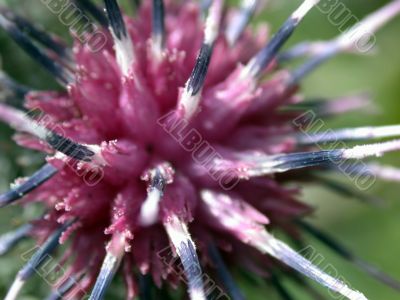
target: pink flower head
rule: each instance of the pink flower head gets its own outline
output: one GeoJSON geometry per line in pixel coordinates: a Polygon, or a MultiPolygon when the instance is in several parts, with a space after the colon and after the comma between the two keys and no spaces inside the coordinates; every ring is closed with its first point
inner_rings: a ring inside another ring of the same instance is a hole
{"type": "MultiPolygon", "coordinates": [[[[190,300],[221,299],[245,299],[223,262],[233,261],[245,270],[270,279],[277,284],[275,270],[280,267],[287,274],[297,271],[351,300],[363,300],[365,296],[322,270],[269,232],[271,228],[279,228],[295,241],[301,240],[302,229],[323,240],[345,258],[354,261],[353,254],[301,219],[313,210],[298,200],[300,189],[286,186],[292,180],[321,180],[313,170],[349,170],[362,178],[377,177],[398,181],[400,171],[375,164],[365,169],[361,159],[400,149],[400,140],[348,148],[342,141],[390,137],[400,134],[400,126],[371,127],[312,133],[305,131],[314,119],[365,107],[365,95],[347,97],[330,102],[300,103],[301,97],[297,93],[300,80],[321,63],[341,52],[354,51],[362,30],[373,32],[400,12],[400,1],[396,0],[369,16],[362,23],[332,41],[302,44],[284,53],[279,52],[309,11],[319,4],[319,0],[304,0],[276,34],[269,38],[264,24],[255,32],[245,27],[252,15],[257,12],[258,1],[244,0],[240,9],[228,9],[222,0],[214,0],[203,7],[192,1],[146,1],[138,8],[136,17],[124,16],[115,0],[105,0],[106,15],[89,1],[74,1],[83,12],[93,16],[101,26],[91,24],[83,32],[73,31],[74,43],[72,50],[65,48],[61,42],[5,8],[0,9],[0,26],[25,50],[54,75],[65,91],[33,91],[2,74],[0,80],[11,99],[24,99],[22,108],[16,103],[0,104],[0,119],[19,131],[15,138],[19,145],[47,153],[47,163],[31,177],[18,180],[11,190],[0,196],[1,207],[16,202],[28,205],[39,201],[45,208],[45,215],[0,239],[0,249],[3,254],[25,236],[34,237],[40,245],[18,274],[5,299],[16,300],[23,285],[61,244],[66,244],[58,264],[63,273],[52,285],[54,292],[48,299],[76,299],[90,294],[90,300],[102,299],[114,275],[120,271],[125,279],[127,300],[143,296],[153,284],[159,288],[186,285],[190,300]],[[282,68],[283,62],[304,55],[312,56],[305,64],[294,71],[282,68]],[[335,142],[336,146],[326,151],[317,147],[335,142]]],[[[377,278],[396,288],[399,284],[366,263],[357,264],[377,278]]],[[[55,10],[55,1],[42,1],[55,10]]],[[[364,200],[368,197],[354,192],[364,200]]]]}

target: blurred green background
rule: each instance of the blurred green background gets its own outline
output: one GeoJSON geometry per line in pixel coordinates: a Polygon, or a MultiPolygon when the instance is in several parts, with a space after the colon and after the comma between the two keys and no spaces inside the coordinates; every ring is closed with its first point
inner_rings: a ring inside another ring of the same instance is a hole
{"type": "MultiPolygon", "coordinates": [[[[381,112],[377,116],[357,112],[344,115],[328,123],[331,128],[371,125],[395,124],[400,122],[400,17],[382,29],[377,35],[376,53],[367,56],[341,55],[323,66],[304,81],[303,92],[307,97],[333,97],[361,91],[369,91],[381,112]]],[[[385,207],[377,208],[363,204],[354,199],[344,198],[315,185],[306,186],[302,199],[317,208],[312,221],[346,245],[361,257],[373,263],[394,277],[400,279],[400,211],[399,186],[394,183],[377,182],[369,192],[382,198],[386,203],[385,207]]],[[[53,79],[21,51],[4,33],[0,30],[0,50],[2,69],[20,82],[39,89],[58,88],[53,79]]],[[[42,156],[16,147],[10,139],[12,131],[0,124],[0,191],[6,190],[15,177],[30,173],[42,162],[42,156]]],[[[391,300],[400,299],[400,294],[373,280],[346,262],[340,259],[328,249],[313,239],[309,239],[309,243],[315,246],[325,257],[325,265],[332,264],[353,287],[363,292],[370,300],[391,300]]],[[[68,31],[40,1],[16,0],[0,0],[0,4],[6,4],[50,31],[68,38],[68,31]]],[[[329,22],[327,16],[315,9],[305,20],[286,47],[305,40],[329,39],[339,34],[338,29],[329,22]]],[[[5,293],[23,262],[19,255],[32,244],[28,241],[19,245],[12,253],[0,258],[0,297],[5,293]]],[[[273,33],[300,2],[299,0],[271,0],[264,13],[257,17],[257,21],[268,21],[273,33]]],[[[11,207],[0,210],[0,233],[5,232],[24,221],[37,216],[37,208],[22,209],[17,207],[11,207]]],[[[251,285],[246,279],[239,282],[250,300],[280,299],[274,289],[264,283],[257,286],[251,285]]],[[[348,0],[342,2],[359,18],[389,2],[377,0],[348,0]]],[[[26,300],[42,299],[48,289],[45,283],[38,278],[31,281],[18,299],[26,300]]],[[[295,299],[312,299],[289,280],[283,282],[295,299]]],[[[124,291],[117,279],[106,299],[122,299],[124,291]]],[[[385,163],[400,166],[400,156],[395,153],[378,160],[385,163]]],[[[331,296],[323,289],[317,287],[329,300],[331,296]]],[[[341,178],[344,184],[351,185],[351,181],[341,178]]]]}

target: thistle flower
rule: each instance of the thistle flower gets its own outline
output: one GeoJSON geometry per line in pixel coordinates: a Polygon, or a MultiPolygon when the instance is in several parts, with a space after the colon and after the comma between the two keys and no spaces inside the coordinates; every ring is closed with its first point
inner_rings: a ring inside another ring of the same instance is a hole
{"type": "MultiPolygon", "coordinates": [[[[362,159],[400,150],[400,140],[346,147],[342,142],[386,138],[400,135],[400,126],[369,127],[305,134],[303,128],[316,116],[327,117],[364,107],[368,104],[365,95],[346,97],[330,102],[309,102],[301,104],[297,92],[302,79],[323,62],[342,52],[357,50],[358,43],[365,33],[373,33],[400,12],[400,0],[393,1],[335,39],[326,42],[304,43],[286,52],[280,50],[310,10],[318,4],[319,0],[304,0],[272,38],[267,40],[265,26],[255,33],[246,28],[259,4],[257,0],[243,0],[240,9],[228,10],[222,0],[206,1],[202,5],[189,1],[133,1],[138,8],[136,17],[125,16],[115,0],[104,0],[105,13],[89,0],[76,0],[75,4],[100,25],[87,26],[82,34],[88,42],[83,44],[75,30],[73,49],[66,48],[63,43],[5,7],[0,9],[0,25],[12,39],[54,76],[65,92],[35,91],[16,82],[5,74],[0,75],[3,102],[0,106],[0,119],[17,130],[16,140],[19,145],[48,154],[47,162],[29,178],[19,179],[11,189],[0,196],[0,205],[41,203],[45,208],[45,215],[5,235],[0,238],[0,253],[4,254],[26,236],[35,238],[39,246],[17,275],[5,299],[16,300],[23,286],[57,248],[66,249],[58,262],[63,274],[55,281],[50,299],[78,299],[87,294],[92,300],[102,299],[115,274],[121,271],[126,283],[126,299],[148,299],[150,285],[176,287],[183,281],[190,299],[245,299],[224,262],[230,260],[239,263],[242,268],[268,278],[286,300],[290,298],[276,275],[277,268],[297,279],[314,297],[319,297],[296,272],[312,279],[334,292],[352,300],[368,299],[362,294],[322,270],[269,232],[271,227],[280,228],[295,242],[301,241],[301,232],[305,230],[329,246],[341,256],[395,289],[400,289],[400,284],[371,265],[357,257],[337,242],[302,219],[313,210],[298,200],[299,190],[286,187],[287,181],[316,180],[342,193],[352,193],[365,200],[369,197],[318,177],[312,170],[345,170],[364,178],[372,175],[384,179],[398,181],[400,170],[376,164],[362,165],[362,159]],[[301,56],[310,56],[305,64],[294,70],[283,69],[284,62],[301,56]],[[316,146],[340,143],[330,150],[320,150],[316,146]],[[94,26],[98,29],[98,39],[93,39],[94,26]]],[[[63,7],[58,1],[41,1],[47,4],[62,11],[63,7]]]]}

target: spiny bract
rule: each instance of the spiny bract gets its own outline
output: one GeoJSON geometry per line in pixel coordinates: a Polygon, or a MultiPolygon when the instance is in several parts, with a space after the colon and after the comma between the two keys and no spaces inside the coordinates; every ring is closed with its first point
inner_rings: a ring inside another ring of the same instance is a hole
{"type": "Polygon", "coordinates": [[[176,287],[183,281],[187,287],[190,299],[245,299],[223,262],[227,259],[244,270],[270,279],[285,299],[290,299],[275,275],[277,267],[297,279],[314,297],[320,297],[290,267],[351,300],[367,299],[364,295],[323,271],[267,231],[267,227],[279,228],[295,241],[301,241],[301,230],[307,231],[376,278],[399,290],[398,283],[351,253],[318,230],[300,219],[312,210],[297,200],[300,190],[287,187],[286,182],[300,180],[317,180],[344,193],[352,193],[365,200],[371,200],[366,195],[340,187],[313,173],[313,169],[346,170],[363,178],[378,177],[399,181],[399,171],[389,167],[363,164],[358,160],[400,149],[400,140],[353,147],[336,147],[344,141],[391,137],[400,134],[400,126],[349,129],[305,134],[306,126],[316,118],[362,108],[367,104],[365,96],[350,96],[330,102],[308,102],[302,105],[296,92],[301,79],[323,62],[341,52],[357,50],[366,33],[372,33],[400,12],[400,0],[393,1],[332,41],[301,44],[286,52],[280,53],[281,48],[309,11],[319,4],[319,0],[305,0],[272,38],[268,40],[266,26],[262,25],[255,33],[245,27],[261,3],[255,0],[243,0],[240,9],[227,9],[222,0],[206,1],[201,5],[193,1],[136,1],[137,13],[135,17],[124,16],[115,0],[104,0],[106,14],[89,0],[67,1],[41,0],[53,13],[64,14],[82,10],[85,14],[79,29],[72,30],[75,41],[71,51],[60,41],[3,6],[0,10],[0,26],[29,54],[51,73],[64,88],[65,92],[35,91],[14,81],[3,73],[0,78],[3,102],[0,106],[0,119],[19,131],[16,140],[19,145],[48,153],[47,163],[29,178],[19,179],[10,191],[0,196],[1,207],[18,201],[25,205],[40,201],[45,207],[45,216],[0,238],[1,254],[5,252],[26,236],[33,236],[40,245],[19,272],[5,299],[16,299],[25,282],[35,273],[60,244],[68,242],[59,264],[63,272],[52,285],[53,291],[48,299],[74,299],[90,295],[90,299],[102,299],[115,273],[120,270],[126,282],[126,298],[148,299],[152,281],[157,287],[176,287]],[[309,60],[293,72],[281,68],[282,63],[301,56],[310,56],[309,60]],[[317,146],[337,142],[334,150],[319,150],[317,146]],[[90,15],[99,23],[83,23],[90,15]]]}

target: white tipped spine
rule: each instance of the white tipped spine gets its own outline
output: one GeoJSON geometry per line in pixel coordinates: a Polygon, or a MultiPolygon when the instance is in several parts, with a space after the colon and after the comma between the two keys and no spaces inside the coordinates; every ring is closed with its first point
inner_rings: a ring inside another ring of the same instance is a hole
{"type": "Polygon", "coordinates": [[[141,207],[139,218],[139,221],[141,225],[146,227],[152,225],[156,223],[158,219],[159,213],[160,207],[159,209],[159,204],[161,200],[162,194],[159,190],[155,189],[152,189],[148,194],[148,195],[145,201],[141,207]]]}
{"type": "Polygon", "coordinates": [[[98,300],[103,299],[103,295],[108,286],[118,270],[123,258],[125,251],[125,234],[116,233],[107,247],[107,251],[97,279],[94,287],[90,296],[89,300],[98,300]]]}
{"type": "MultiPolygon", "coordinates": [[[[203,46],[205,45],[212,50],[214,43],[218,36],[224,2],[223,0],[214,0],[213,4],[211,5],[209,14],[206,20],[204,32],[204,37],[203,46]]],[[[182,110],[185,118],[188,119],[192,118],[196,112],[198,108],[201,97],[201,90],[193,94],[193,88],[190,84],[192,78],[189,78],[185,85],[185,87],[179,100],[178,109],[182,110]]]]}
{"type": "Polygon", "coordinates": [[[265,48],[264,46],[264,51],[269,49],[267,57],[260,59],[260,53],[255,56],[247,63],[240,76],[242,79],[252,77],[254,78],[260,75],[263,69],[270,63],[282,46],[287,40],[291,35],[293,31],[307,14],[320,0],[305,0],[290,16],[286,21],[283,26],[269,42],[265,48]],[[289,31],[286,24],[290,23],[290,29],[289,31]],[[271,54],[271,49],[273,50],[271,54]],[[275,42],[279,41],[279,43],[275,42]]]}
{"type": "Polygon", "coordinates": [[[21,290],[25,283],[24,279],[23,281],[17,274],[17,276],[11,286],[4,300],[17,300],[17,298],[21,290]]]}
{"type": "Polygon", "coordinates": [[[228,42],[231,47],[235,44],[241,35],[245,28],[245,26],[249,21],[249,16],[244,16],[244,14],[252,14],[256,8],[258,4],[258,0],[241,0],[241,11],[236,15],[233,18],[229,23],[226,29],[225,34],[226,38],[228,42]]]}
{"type": "Polygon", "coordinates": [[[8,124],[16,130],[22,131],[33,135],[41,139],[45,139],[49,131],[44,127],[39,124],[35,123],[27,114],[19,110],[3,104],[0,104],[0,120],[8,124]]]}
{"type": "Polygon", "coordinates": [[[155,34],[153,34],[152,39],[152,52],[154,57],[159,61],[160,61],[163,56],[163,38],[161,34],[159,33],[155,34]]]}
{"type": "Polygon", "coordinates": [[[250,243],[261,252],[272,256],[301,273],[333,291],[338,293],[351,300],[368,300],[363,294],[358,291],[354,290],[337,278],[331,276],[324,272],[314,265],[308,260],[292,249],[283,242],[277,239],[265,231],[256,238],[250,239],[250,243]]]}
{"type": "Polygon", "coordinates": [[[312,8],[320,2],[320,0],[305,0],[291,16],[291,17],[299,22],[305,17],[312,8]]]}
{"type": "Polygon", "coordinates": [[[189,120],[193,117],[196,112],[199,105],[201,94],[201,93],[195,94],[197,95],[192,95],[192,90],[187,86],[186,86],[181,96],[180,101],[180,106],[183,110],[185,118],[189,120]]]}
{"type": "Polygon", "coordinates": [[[348,128],[332,131],[314,134],[304,133],[306,134],[301,133],[298,136],[299,143],[304,143],[309,144],[313,143],[330,142],[336,142],[340,140],[346,140],[369,139],[386,138],[391,137],[400,136],[400,125],[386,125],[388,126],[368,127],[348,128]]]}
{"type": "Polygon", "coordinates": [[[328,163],[335,163],[342,162],[346,160],[361,160],[370,157],[380,157],[385,153],[389,152],[400,151],[400,139],[380,143],[360,145],[350,148],[316,151],[318,152],[305,152],[291,153],[284,155],[267,155],[259,153],[249,153],[237,154],[235,160],[214,160],[216,170],[222,170],[235,169],[242,179],[284,172],[291,170],[321,165],[328,163]],[[317,157],[319,161],[314,161],[317,157]]]}
{"type": "Polygon", "coordinates": [[[116,37],[113,32],[117,62],[120,67],[122,72],[124,76],[128,75],[130,69],[135,60],[134,50],[133,43],[129,35],[125,37],[124,38],[123,36],[121,40],[116,37]]]}
{"type": "Polygon", "coordinates": [[[356,50],[358,41],[367,35],[372,35],[375,33],[384,25],[400,13],[400,0],[395,0],[386,5],[382,8],[366,17],[366,18],[354,26],[349,30],[342,35],[337,38],[337,42],[342,50],[347,50],[348,48],[352,48],[356,50]]]}
{"type": "Polygon", "coordinates": [[[139,217],[139,221],[141,225],[146,227],[154,224],[158,221],[160,206],[160,202],[163,196],[165,187],[168,184],[172,184],[174,180],[174,170],[168,162],[164,162],[159,164],[154,168],[147,171],[145,173],[141,178],[142,180],[149,181],[149,185],[147,193],[147,197],[141,207],[139,217]]]}
{"type": "Polygon", "coordinates": [[[343,159],[363,159],[369,157],[381,157],[384,153],[388,152],[399,151],[400,149],[400,140],[394,140],[382,143],[362,145],[356,146],[352,148],[343,150],[343,159]]]}
{"type": "Polygon", "coordinates": [[[311,262],[292,249],[283,242],[277,239],[265,230],[264,223],[238,209],[240,202],[224,194],[203,190],[201,196],[209,211],[215,219],[219,223],[244,243],[250,245],[262,253],[270,255],[285,264],[333,291],[339,293],[351,300],[368,300],[365,296],[359,292],[352,289],[343,282],[327,274],[321,270],[311,262]]]}
{"type": "Polygon", "coordinates": [[[207,44],[211,46],[215,41],[218,36],[223,6],[223,0],[214,0],[214,2],[210,8],[210,12],[208,17],[207,18],[205,26],[204,35],[204,43],[207,44]]]}
{"type": "Polygon", "coordinates": [[[120,67],[123,76],[127,76],[135,60],[135,54],[132,40],[129,33],[123,18],[123,16],[119,6],[116,0],[105,0],[106,6],[106,11],[108,16],[109,22],[109,30],[113,37],[117,63],[120,67]]]}
{"type": "Polygon", "coordinates": [[[394,167],[388,166],[383,166],[376,163],[371,163],[366,165],[366,171],[370,171],[371,172],[378,177],[385,180],[391,181],[400,182],[400,169],[394,167]]]}
{"type": "MultiPolygon", "coordinates": [[[[23,132],[28,133],[44,141],[46,141],[47,138],[52,132],[44,126],[44,124],[49,125],[51,124],[46,124],[47,120],[43,121],[46,116],[38,122],[30,118],[27,113],[24,112],[4,104],[0,104],[0,120],[6,123],[16,130],[23,132]]],[[[86,147],[91,150],[95,153],[91,161],[94,165],[103,166],[107,164],[101,153],[101,147],[97,145],[82,144],[82,146],[86,147]]],[[[68,156],[60,152],[56,152],[55,156],[60,159],[68,160],[68,156]]]]}
{"type": "Polygon", "coordinates": [[[174,245],[175,246],[179,246],[181,243],[191,239],[191,237],[187,227],[185,223],[180,220],[179,220],[178,216],[174,215],[170,216],[167,222],[165,222],[165,227],[169,237],[174,245]]]}
{"type": "MultiPolygon", "coordinates": [[[[186,224],[182,221],[181,221],[177,215],[172,214],[169,218],[164,224],[164,226],[172,243],[174,246],[178,255],[183,262],[185,259],[185,254],[181,250],[181,244],[191,243],[195,249],[195,244],[192,239],[189,232],[186,224]]],[[[191,300],[207,300],[205,293],[204,288],[198,288],[198,286],[194,287],[190,285],[190,280],[188,277],[189,283],[189,294],[191,300]]],[[[201,278],[196,279],[201,281],[201,278]]]]}

